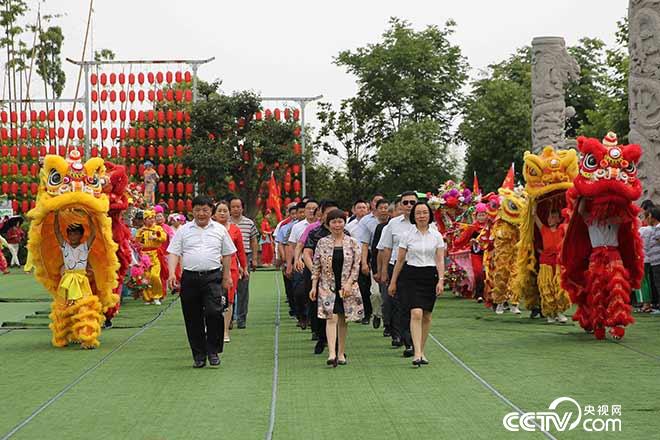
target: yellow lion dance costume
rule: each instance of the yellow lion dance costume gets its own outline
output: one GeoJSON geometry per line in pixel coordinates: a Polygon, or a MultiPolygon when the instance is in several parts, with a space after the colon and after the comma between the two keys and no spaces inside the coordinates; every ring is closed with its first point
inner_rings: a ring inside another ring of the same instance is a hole
{"type": "Polygon", "coordinates": [[[493,260],[492,269],[489,273],[490,281],[492,285],[492,299],[497,314],[502,314],[504,310],[504,303],[508,302],[513,313],[520,313],[518,308],[519,296],[512,288],[512,282],[515,278],[516,268],[516,245],[519,239],[519,229],[523,213],[526,209],[527,204],[526,195],[522,187],[514,188],[503,187],[498,190],[501,200],[496,220],[492,229],[492,236],[494,241],[493,260]]]}
{"type": "Polygon", "coordinates": [[[50,314],[53,346],[63,347],[71,343],[80,343],[82,348],[97,348],[100,344],[98,339],[104,320],[104,312],[118,303],[120,297],[112,292],[117,283],[117,272],[119,265],[116,255],[117,245],[113,242],[111,220],[107,215],[110,200],[101,191],[106,178],[103,158],[93,158],[82,164],[79,151],[72,151],[67,159],[54,155],[46,155],[40,175],[40,183],[36,206],[28,214],[31,221],[28,237],[28,248],[31,264],[34,268],[36,277],[54,297],[50,314]],[[61,228],[76,222],[85,228],[85,241],[90,231],[88,223],[92,221],[96,230],[96,237],[89,251],[88,265],[94,275],[90,280],[91,291],[84,292],[83,297],[70,306],[57,292],[62,277],[63,255],[54,232],[54,212],[59,212],[61,228]]]}
{"type": "Polygon", "coordinates": [[[513,295],[524,298],[525,307],[532,311],[532,318],[540,312],[554,314],[554,310],[541,310],[541,297],[539,289],[549,291],[550,287],[560,289],[560,275],[558,269],[555,276],[547,275],[556,271],[551,267],[545,268],[539,266],[538,257],[542,247],[542,239],[541,234],[535,223],[534,212],[544,224],[551,209],[561,210],[565,205],[565,193],[571,187],[578,172],[578,161],[575,149],[563,150],[556,150],[550,146],[546,146],[539,156],[525,151],[523,175],[526,183],[527,205],[522,214],[522,219],[520,227],[520,237],[517,246],[516,269],[517,273],[513,283],[513,295]]]}

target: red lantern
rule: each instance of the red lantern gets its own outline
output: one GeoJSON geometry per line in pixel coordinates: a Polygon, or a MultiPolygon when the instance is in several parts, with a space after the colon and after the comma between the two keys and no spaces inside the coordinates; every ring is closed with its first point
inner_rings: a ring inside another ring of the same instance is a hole
{"type": "Polygon", "coordinates": [[[17,195],[18,193],[19,186],[17,182],[12,182],[11,185],[11,192],[13,195],[17,195]]]}
{"type": "Polygon", "coordinates": [[[164,194],[165,192],[165,183],[161,181],[158,184],[158,190],[159,194],[164,194]]]}
{"type": "Polygon", "coordinates": [[[148,132],[148,137],[150,140],[154,140],[156,137],[156,131],[154,127],[149,127],[148,132]]]}
{"type": "Polygon", "coordinates": [[[118,80],[119,84],[123,85],[125,82],[126,78],[124,73],[119,73],[118,78],[118,80]]]}
{"type": "Polygon", "coordinates": [[[121,146],[119,151],[120,157],[125,158],[127,157],[127,150],[125,146],[121,146]]]}
{"type": "Polygon", "coordinates": [[[174,183],[171,181],[169,181],[167,185],[168,192],[171,196],[174,193],[175,187],[174,183]]]}
{"type": "Polygon", "coordinates": [[[79,140],[83,140],[84,138],[84,129],[81,127],[80,126],[77,130],[77,136],[79,140]]]}
{"type": "Polygon", "coordinates": [[[300,110],[298,109],[294,109],[293,112],[293,119],[296,121],[298,121],[300,116],[300,110]]]}
{"type": "Polygon", "coordinates": [[[41,146],[39,149],[39,153],[41,157],[43,157],[47,154],[47,150],[45,146],[41,146]]]}
{"type": "Polygon", "coordinates": [[[185,204],[184,200],[180,199],[178,199],[177,202],[177,210],[180,211],[184,211],[185,209],[185,204]]]}
{"type": "Polygon", "coordinates": [[[3,181],[1,186],[2,192],[3,194],[7,194],[9,192],[10,186],[8,182],[3,181]]]}
{"type": "Polygon", "coordinates": [[[172,83],[173,75],[171,71],[167,71],[165,75],[166,81],[168,83],[172,83]]]}
{"type": "Polygon", "coordinates": [[[98,146],[97,148],[96,146],[91,148],[91,156],[94,157],[98,157],[98,146]]]}
{"type": "Polygon", "coordinates": [[[278,108],[274,110],[274,118],[278,121],[280,120],[281,116],[281,112],[279,108],[278,108]]]}
{"type": "Polygon", "coordinates": [[[27,176],[29,169],[27,164],[23,163],[20,167],[20,171],[22,176],[27,176]]]}
{"type": "Polygon", "coordinates": [[[148,72],[147,77],[149,84],[153,84],[154,82],[154,76],[153,72],[148,72]]]}
{"type": "Polygon", "coordinates": [[[144,90],[139,90],[137,95],[138,99],[138,101],[143,102],[145,99],[145,95],[144,90]]]}
{"type": "Polygon", "coordinates": [[[30,193],[33,195],[37,195],[39,186],[36,182],[32,182],[30,185],[30,193]]]}
{"type": "Polygon", "coordinates": [[[114,85],[116,83],[117,79],[117,77],[115,73],[113,72],[114,73],[110,73],[109,77],[109,81],[111,85],[114,85]]]}
{"type": "Polygon", "coordinates": [[[261,111],[257,111],[255,114],[255,118],[257,121],[261,121],[262,119],[262,115],[261,111]]]}
{"type": "Polygon", "coordinates": [[[148,98],[148,100],[154,102],[155,100],[155,94],[154,90],[149,90],[147,94],[148,98]]]}
{"type": "Polygon", "coordinates": [[[97,74],[93,73],[90,76],[90,81],[91,85],[96,85],[98,81],[98,79],[97,74]]]}
{"type": "Polygon", "coordinates": [[[64,110],[59,110],[57,114],[58,118],[58,119],[60,122],[64,122],[65,118],[65,114],[64,110]]]}
{"type": "Polygon", "coordinates": [[[135,164],[130,164],[129,169],[130,175],[134,176],[136,174],[137,170],[137,168],[135,164]]]}
{"type": "Polygon", "coordinates": [[[168,102],[169,101],[173,101],[174,99],[174,93],[172,89],[168,89],[165,96],[168,102]]]}
{"type": "Polygon", "coordinates": [[[294,143],[293,148],[294,154],[299,155],[303,154],[302,153],[302,149],[301,144],[297,143],[294,143]]]}
{"type": "MultiPolygon", "coordinates": [[[[93,102],[97,102],[98,100],[98,92],[96,90],[92,90],[91,93],[91,99],[93,102]]],[[[51,120],[52,122],[52,119],[51,120]]]]}
{"type": "Polygon", "coordinates": [[[289,193],[291,190],[291,182],[289,181],[285,181],[284,184],[284,189],[286,193],[289,193]]]}
{"type": "Polygon", "coordinates": [[[102,90],[101,93],[100,97],[101,101],[105,101],[104,102],[108,100],[108,94],[107,90],[102,90]]]}
{"type": "MultiPolygon", "coordinates": [[[[9,172],[9,165],[6,163],[2,163],[1,166],[1,175],[3,176],[7,176],[9,172]]],[[[3,191],[3,193],[5,192],[7,191],[3,191]]]]}
{"type": "Polygon", "coordinates": [[[187,167],[185,170],[186,177],[187,176],[191,176],[192,174],[192,169],[187,167]]]}
{"type": "Polygon", "coordinates": [[[288,206],[291,202],[291,198],[290,197],[286,197],[284,200],[284,206],[288,206]]]}
{"type": "Polygon", "coordinates": [[[237,186],[236,188],[236,184],[234,180],[230,180],[228,183],[228,190],[231,192],[236,192],[237,186]]]}
{"type": "Polygon", "coordinates": [[[107,139],[108,135],[108,129],[106,128],[102,128],[101,133],[101,137],[103,140],[107,139]]]}
{"type": "Polygon", "coordinates": [[[100,81],[101,85],[105,86],[107,83],[107,75],[105,73],[101,73],[100,77],[100,81]]]}
{"type": "Polygon", "coordinates": [[[20,148],[20,156],[23,158],[27,157],[28,153],[28,149],[27,146],[23,145],[20,148]]]}
{"type": "Polygon", "coordinates": [[[157,101],[162,102],[164,100],[164,96],[162,90],[159,89],[156,93],[156,97],[157,101]]]}
{"type": "Polygon", "coordinates": [[[289,108],[286,108],[284,111],[284,119],[288,121],[291,117],[291,112],[289,108]]]}
{"type": "Polygon", "coordinates": [[[116,110],[112,109],[109,114],[110,114],[110,120],[114,122],[117,118],[117,114],[116,110]]]}
{"type": "Polygon", "coordinates": [[[135,91],[134,90],[130,90],[128,94],[128,99],[132,104],[135,101],[136,97],[135,91]]]}
{"type": "Polygon", "coordinates": [[[192,206],[192,201],[191,199],[187,199],[185,203],[186,209],[188,211],[192,211],[193,205],[192,206]]]}
{"type": "Polygon", "coordinates": [[[188,83],[190,83],[192,80],[192,76],[190,72],[188,71],[187,70],[184,74],[184,81],[188,83]]]}
{"type": "Polygon", "coordinates": [[[111,146],[110,151],[111,158],[117,158],[118,154],[118,149],[116,147],[112,148],[111,146]]]}
{"type": "Polygon", "coordinates": [[[91,138],[93,139],[97,139],[98,137],[98,129],[94,127],[91,130],[91,138]]]}
{"type": "Polygon", "coordinates": [[[83,112],[79,110],[76,113],[76,120],[80,123],[82,123],[84,118],[83,112]]]}
{"type": "Polygon", "coordinates": [[[106,121],[107,117],[108,114],[106,110],[101,110],[100,114],[100,118],[102,121],[106,121]]]}
{"type": "Polygon", "coordinates": [[[19,202],[16,200],[12,200],[12,208],[14,212],[18,212],[19,208],[19,202]]]}
{"type": "Polygon", "coordinates": [[[168,209],[171,211],[173,211],[175,207],[175,203],[174,199],[170,198],[167,201],[168,209]]]}
{"type": "Polygon", "coordinates": [[[176,72],[175,73],[175,81],[179,83],[183,82],[183,79],[182,72],[178,71],[176,72]]]}
{"type": "Polygon", "coordinates": [[[29,210],[29,201],[25,200],[24,199],[21,203],[21,209],[23,213],[27,213],[29,210]]]}
{"type": "Polygon", "coordinates": [[[46,128],[43,128],[43,127],[39,129],[39,138],[40,140],[44,140],[46,137],[46,128]]]}
{"type": "Polygon", "coordinates": [[[184,147],[181,145],[177,145],[176,150],[176,155],[179,157],[183,157],[184,151],[184,147]]]}
{"type": "Polygon", "coordinates": [[[176,173],[178,176],[182,176],[184,173],[184,168],[183,164],[180,163],[176,165],[176,173]]]}
{"type": "Polygon", "coordinates": [[[301,188],[301,184],[299,180],[297,179],[296,178],[293,182],[293,188],[295,193],[297,194],[300,192],[301,188]]]}
{"type": "Polygon", "coordinates": [[[117,139],[117,129],[116,127],[112,127],[110,131],[110,138],[113,140],[117,139]]]}
{"type": "Polygon", "coordinates": [[[144,175],[145,166],[142,164],[140,164],[138,168],[139,175],[142,176],[144,175]]]}
{"type": "Polygon", "coordinates": [[[156,80],[159,84],[163,82],[164,78],[163,73],[159,71],[159,72],[156,73],[156,80]]]}
{"type": "Polygon", "coordinates": [[[96,122],[98,118],[98,112],[96,110],[92,110],[91,114],[91,118],[92,122],[96,122]]]}
{"type": "Polygon", "coordinates": [[[18,148],[15,146],[11,146],[10,149],[10,155],[13,157],[17,157],[18,153],[18,148]]]}
{"type": "Polygon", "coordinates": [[[183,139],[183,132],[182,128],[178,127],[177,127],[175,131],[175,139],[179,140],[183,139]]]}
{"type": "Polygon", "coordinates": [[[130,146],[129,149],[129,155],[131,159],[132,159],[136,158],[137,154],[137,152],[136,147],[132,146],[130,146]]]}
{"type": "Polygon", "coordinates": [[[138,131],[138,137],[140,140],[144,140],[145,138],[146,133],[144,128],[139,128],[138,131]]]}
{"type": "Polygon", "coordinates": [[[111,102],[115,102],[117,98],[116,91],[112,90],[109,93],[109,99],[111,102]]]}
{"type": "Polygon", "coordinates": [[[29,186],[27,183],[23,182],[20,187],[22,195],[28,195],[29,187],[29,186]]]}
{"type": "Polygon", "coordinates": [[[190,90],[185,90],[184,93],[184,97],[185,101],[189,102],[192,101],[192,91],[190,90]]]}
{"type": "Polygon", "coordinates": [[[49,148],[49,154],[54,155],[56,154],[56,147],[52,145],[49,148]]]}
{"type": "Polygon", "coordinates": [[[174,164],[171,164],[171,163],[167,165],[167,174],[170,176],[174,176],[175,172],[175,168],[174,164]]]}
{"type": "Polygon", "coordinates": [[[123,90],[121,90],[119,94],[119,101],[123,103],[126,101],[127,96],[125,91],[123,90]]]}
{"type": "Polygon", "coordinates": [[[165,135],[168,140],[171,140],[174,136],[174,131],[172,127],[167,127],[165,131],[165,135]]]}
{"type": "Polygon", "coordinates": [[[178,102],[182,102],[183,100],[183,91],[179,89],[178,88],[175,92],[175,94],[174,99],[178,102]]]}
{"type": "Polygon", "coordinates": [[[172,144],[168,145],[166,150],[167,152],[167,156],[169,157],[173,157],[175,152],[174,147],[175,146],[171,145],[172,144]]]}
{"type": "Polygon", "coordinates": [[[125,110],[120,110],[119,113],[119,117],[121,121],[125,121],[127,115],[125,110]]]}
{"type": "Polygon", "coordinates": [[[144,84],[145,77],[143,72],[139,72],[137,77],[138,81],[138,82],[140,85],[144,84]]]}
{"type": "Polygon", "coordinates": [[[180,180],[176,185],[176,192],[179,194],[183,194],[184,192],[184,185],[180,180]]]}
{"type": "Polygon", "coordinates": [[[146,150],[144,146],[139,146],[137,150],[138,150],[138,154],[140,158],[144,158],[145,156],[146,150]]]}
{"type": "Polygon", "coordinates": [[[104,146],[101,149],[101,157],[105,159],[108,155],[108,148],[104,146]]]}
{"type": "Polygon", "coordinates": [[[11,174],[13,175],[17,175],[18,173],[18,165],[16,163],[12,163],[10,166],[11,170],[11,174]]]}
{"type": "Polygon", "coordinates": [[[194,184],[189,182],[185,184],[186,193],[189,194],[193,194],[194,190],[194,184]]]}
{"type": "Polygon", "coordinates": [[[157,171],[160,176],[164,176],[166,167],[165,166],[164,164],[160,163],[157,168],[157,171]]]}
{"type": "Polygon", "coordinates": [[[38,135],[38,128],[36,127],[32,127],[30,130],[30,135],[31,139],[37,139],[38,135]]]}
{"type": "Polygon", "coordinates": [[[136,137],[136,129],[134,127],[130,127],[128,131],[128,137],[131,139],[135,139],[136,137]]]}
{"type": "Polygon", "coordinates": [[[8,138],[8,132],[6,128],[5,127],[1,127],[0,130],[0,139],[4,140],[8,138]]]}

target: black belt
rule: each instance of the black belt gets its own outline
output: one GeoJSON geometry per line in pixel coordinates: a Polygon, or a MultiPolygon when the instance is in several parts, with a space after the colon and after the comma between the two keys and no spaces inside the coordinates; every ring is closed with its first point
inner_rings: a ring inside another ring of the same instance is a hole
{"type": "Polygon", "coordinates": [[[184,269],[184,272],[187,273],[200,276],[206,275],[210,275],[218,272],[222,269],[218,268],[215,268],[217,269],[214,269],[206,271],[193,271],[184,269]]]}

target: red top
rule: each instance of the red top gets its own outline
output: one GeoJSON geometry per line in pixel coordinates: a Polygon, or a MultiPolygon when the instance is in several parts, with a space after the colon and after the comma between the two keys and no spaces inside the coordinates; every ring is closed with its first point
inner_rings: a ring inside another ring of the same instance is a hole
{"type": "Polygon", "coordinates": [[[247,259],[244,247],[243,240],[240,228],[236,225],[232,223],[228,223],[228,231],[237,251],[232,260],[231,271],[238,271],[238,263],[242,268],[247,268],[247,259]]]}
{"type": "Polygon", "coordinates": [[[19,227],[15,226],[11,228],[8,231],[6,235],[6,239],[9,244],[18,244],[22,241],[25,234],[23,230],[19,227]]]}
{"type": "Polygon", "coordinates": [[[564,229],[560,225],[554,230],[544,224],[541,228],[541,233],[543,245],[543,249],[539,259],[541,264],[554,265],[558,264],[558,260],[559,252],[561,248],[564,235],[564,229]]]}

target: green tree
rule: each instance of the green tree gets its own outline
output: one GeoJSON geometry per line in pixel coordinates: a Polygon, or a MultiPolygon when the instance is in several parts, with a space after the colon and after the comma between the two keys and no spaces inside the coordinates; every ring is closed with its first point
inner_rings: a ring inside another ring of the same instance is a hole
{"type": "Polygon", "coordinates": [[[630,129],[629,122],[629,104],[628,85],[629,77],[628,30],[628,21],[625,17],[617,22],[616,47],[605,49],[605,58],[607,73],[603,80],[604,92],[596,100],[594,108],[586,111],[587,121],[578,128],[578,133],[587,136],[602,138],[609,130],[616,131],[620,142],[627,143],[630,129]]]}
{"type": "Polygon", "coordinates": [[[387,195],[392,197],[404,190],[415,190],[423,192],[434,191],[446,180],[455,176],[456,161],[442,137],[442,131],[437,121],[428,119],[419,122],[410,121],[400,126],[398,131],[388,138],[380,148],[377,154],[374,167],[380,179],[381,184],[378,188],[387,195]]]}
{"type": "Polygon", "coordinates": [[[511,163],[516,163],[516,169],[521,170],[523,152],[529,149],[531,128],[531,52],[529,46],[520,49],[508,59],[500,63],[489,66],[483,77],[473,82],[473,90],[466,102],[463,122],[459,125],[459,137],[467,145],[466,158],[465,179],[470,183],[475,170],[483,191],[494,191],[500,186],[511,163]]]}
{"type": "Polygon", "coordinates": [[[267,183],[273,171],[278,181],[282,180],[287,163],[295,163],[298,159],[291,148],[295,140],[294,133],[297,123],[292,120],[278,121],[273,118],[255,120],[252,115],[261,110],[261,98],[253,92],[247,91],[226,95],[218,91],[219,83],[214,83],[211,87],[216,91],[205,88],[205,94],[201,94],[200,100],[192,105],[191,117],[192,127],[191,147],[184,157],[184,163],[193,170],[195,180],[201,183],[203,189],[211,193],[224,194],[228,192],[229,175],[234,178],[237,185],[236,192],[246,202],[246,210],[249,215],[254,215],[257,210],[256,199],[267,183]]]}
{"type": "Polygon", "coordinates": [[[411,122],[434,121],[437,128],[436,133],[438,140],[448,144],[452,138],[451,127],[460,110],[463,97],[462,88],[467,78],[468,64],[459,47],[451,43],[450,38],[454,31],[455,23],[449,20],[444,27],[430,26],[417,32],[408,21],[392,18],[380,42],[366,45],[353,51],[342,51],[333,62],[357,77],[358,92],[354,97],[342,101],[338,109],[327,103],[321,103],[318,116],[322,126],[316,141],[317,146],[340,159],[343,165],[339,170],[346,179],[336,179],[338,183],[348,182],[347,189],[353,199],[367,195],[380,184],[377,179],[374,161],[381,146],[403,126],[411,122]]]}

